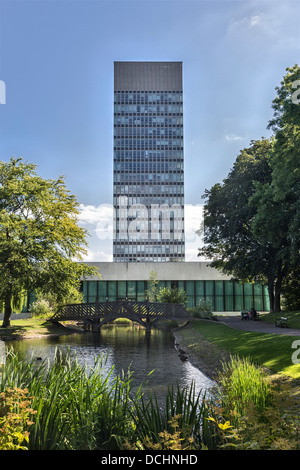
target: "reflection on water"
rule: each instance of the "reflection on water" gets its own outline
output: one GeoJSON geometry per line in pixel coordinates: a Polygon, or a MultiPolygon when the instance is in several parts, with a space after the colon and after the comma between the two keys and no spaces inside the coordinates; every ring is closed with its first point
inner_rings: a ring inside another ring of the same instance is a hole
{"type": "Polygon", "coordinates": [[[213,386],[213,382],[187,361],[183,362],[179,357],[174,345],[174,338],[171,333],[153,329],[150,335],[146,334],[145,329],[133,326],[118,326],[102,327],[99,334],[88,333],[67,335],[55,337],[40,338],[33,340],[16,341],[7,343],[24,358],[30,358],[53,359],[57,347],[63,353],[70,352],[72,358],[76,356],[79,363],[92,367],[94,363],[94,358],[100,355],[107,357],[106,367],[110,369],[113,365],[115,375],[126,373],[130,367],[132,374],[132,384],[133,390],[142,383],[144,393],[154,393],[159,397],[165,396],[168,386],[179,384],[181,388],[188,387],[194,381],[197,392],[207,390],[213,386]],[[150,376],[151,371],[154,371],[150,376]]]}

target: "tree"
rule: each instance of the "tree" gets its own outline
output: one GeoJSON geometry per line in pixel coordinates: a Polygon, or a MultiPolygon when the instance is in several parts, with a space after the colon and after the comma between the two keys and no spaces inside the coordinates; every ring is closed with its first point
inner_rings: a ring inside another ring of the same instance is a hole
{"type": "Polygon", "coordinates": [[[180,289],[176,287],[171,288],[167,287],[164,287],[159,289],[157,297],[159,303],[160,302],[165,303],[186,304],[186,292],[182,289],[180,289]]]}
{"type": "Polygon", "coordinates": [[[146,296],[150,302],[155,302],[157,301],[158,287],[159,282],[157,278],[158,274],[157,272],[152,270],[149,275],[149,278],[147,282],[148,286],[148,288],[146,292],[146,296]]]}
{"type": "Polygon", "coordinates": [[[298,267],[300,263],[300,103],[294,99],[295,89],[295,84],[300,84],[300,69],[297,65],[287,69],[287,73],[281,82],[281,86],[277,88],[277,97],[273,100],[274,118],[269,122],[269,126],[275,133],[274,144],[270,155],[271,181],[263,184],[257,182],[255,194],[249,203],[256,207],[256,214],[253,220],[253,229],[260,241],[271,244],[276,252],[275,256],[279,267],[275,287],[275,307],[278,311],[280,304],[280,298],[283,282],[286,286],[285,277],[289,278],[289,286],[299,286],[299,271],[298,267]]]}
{"type": "MultiPolygon", "coordinates": [[[[299,265],[300,257],[300,109],[298,100],[295,101],[295,84],[300,84],[300,68],[296,66],[287,70],[287,74],[277,89],[277,96],[273,102],[274,116],[268,127],[276,132],[271,139],[252,142],[250,149],[244,149],[238,157],[233,168],[223,183],[214,185],[212,189],[206,192],[204,241],[207,245],[199,252],[213,260],[212,265],[243,281],[250,280],[268,283],[271,311],[279,311],[282,288],[286,283],[286,278],[300,272],[295,268],[299,265]]],[[[300,284],[289,281],[289,286],[300,284]]]]}
{"type": "Polygon", "coordinates": [[[45,180],[36,174],[36,165],[25,162],[20,158],[11,158],[9,162],[0,162],[0,272],[1,278],[0,299],[5,305],[3,327],[10,326],[13,298],[18,298],[21,292],[28,292],[37,289],[54,293],[58,301],[62,302],[72,288],[78,287],[79,279],[86,275],[96,274],[96,270],[82,262],[82,257],[86,252],[86,231],[77,225],[78,205],[75,196],[70,194],[62,177],[55,180],[45,180]]]}
{"type": "MultiPolygon", "coordinates": [[[[227,177],[220,183],[215,184],[210,190],[206,190],[204,196],[206,200],[204,207],[204,247],[200,250],[199,255],[203,255],[207,258],[212,260],[212,266],[217,268],[243,282],[249,282],[253,281],[267,283],[271,286],[270,280],[276,271],[276,267],[273,262],[274,258],[274,250],[270,243],[261,243],[256,237],[252,230],[252,221],[256,211],[255,207],[249,205],[249,199],[255,194],[255,182],[265,183],[271,180],[271,169],[269,163],[271,149],[273,144],[272,140],[264,139],[257,141],[252,141],[251,146],[241,151],[227,177]]],[[[269,294],[272,298],[271,288],[269,294]]]]}

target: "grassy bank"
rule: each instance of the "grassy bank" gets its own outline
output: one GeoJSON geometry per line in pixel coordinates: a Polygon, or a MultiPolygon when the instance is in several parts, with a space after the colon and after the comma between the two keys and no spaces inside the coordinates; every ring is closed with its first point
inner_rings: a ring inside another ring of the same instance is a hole
{"type": "Polygon", "coordinates": [[[261,366],[269,369],[275,373],[281,373],[293,378],[300,378],[300,364],[293,364],[292,359],[292,355],[296,350],[292,348],[293,342],[300,339],[300,337],[261,333],[235,330],[225,325],[218,322],[210,322],[203,320],[194,320],[189,330],[182,330],[183,340],[188,342],[188,346],[197,354],[197,344],[201,345],[202,338],[211,343],[225,356],[229,354],[249,358],[255,363],[261,366]]]}
{"type": "Polygon", "coordinates": [[[71,333],[72,331],[59,324],[55,324],[51,322],[44,318],[30,318],[26,319],[17,319],[11,321],[11,326],[7,328],[0,328],[0,340],[8,341],[14,339],[27,339],[34,338],[40,336],[44,336],[66,334],[71,333]]]}
{"type": "Polygon", "coordinates": [[[288,320],[288,325],[291,329],[292,328],[300,329],[300,311],[286,312],[282,311],[284,312],[278,313],[270,313],[261,315],[261,319],[264,321],[274,324],[275,320],[281,317],[286,317],[288,320]]]}

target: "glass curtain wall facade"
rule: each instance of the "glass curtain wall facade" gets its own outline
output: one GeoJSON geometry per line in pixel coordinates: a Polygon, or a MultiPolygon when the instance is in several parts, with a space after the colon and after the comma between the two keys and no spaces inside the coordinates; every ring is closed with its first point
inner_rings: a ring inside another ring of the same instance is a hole
{"type": "MultiPolygon", "coordinates": [[[[210,303],[213,311],[218,312],[249,310],[253,307],[258,311],[270,311],[269,299],[267,287],[259,284],[251,284],[249,283],[241,284],[235,281],[199,280],[191,280],[187,281],[159,281],[158,288],[165,287],[177,287],[183,289],[186,293],[187,303],[187,307],[197,307],[203,298],[210,303]]],[[[98,298],[99,302],[122,300],[124,299],[142,301],[146,300],[147,292],[151,287],[147,280],[118,281],[108,280],[110,281],[101,280],[99,281],[84,281],[82,285],[84,297],[84,302],[94,303],[98,298]]]]}
{"type": "Polygon", "coordinates": [[[184,231],[184,165],[183,142],[183,107],[182,62],[114,62],[114,188],[113,192],[114,220],[113,262],[184,261],[185,254],[184,231]]]}

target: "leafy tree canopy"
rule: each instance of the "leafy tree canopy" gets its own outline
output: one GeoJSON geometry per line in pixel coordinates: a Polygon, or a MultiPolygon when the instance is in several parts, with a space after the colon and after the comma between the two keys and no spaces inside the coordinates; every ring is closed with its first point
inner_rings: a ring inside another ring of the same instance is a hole
{"type": "Polygon", "coordinates": [[[96,274],[95,269],[88,266],[82,262],[82,258],[86,251],[86,240],[87,232],[78,226],[78,204],[74,195],[71,195],[67,189],[63,178],[45,180],[36,174],[36,165],[25,162],[20,158],[11,158],[9,162],[0,162],[0,273],[1,277],[0,298],[5,304],[5,313],[3,326],[9,326],[12,298],[17,296],[24,291],[28,292],[37,289],[54,293],[60,303],[68,295],[69,290],[77,286],[80,278],[86,275],[96,274]]]}
{"type": "MultiPolygon", "coordinates": [[[[271,306],[271,310],[280,310],[280,293],[287,277],[291,278],[291,273],[299,273],[297,267],[300,261],[300,102],[300,72],[299,65],[287,69],[287,73],[277,90],[277,95],[272,104],[274,115],[268,127],[274,131],[274,136],[270,139],[263,139],[259,141],[252,141],[250,148],[242,150],[228,176],[222,183],[218,183],[205,193],[205,225],[204,240],[206,244],[200,253],[213,260],[213,265],[241,280],[258,280],[268,283],[271,306]]],[[[289,280],[289,285],[299,285],[299,283],[293,283],[289,280]]]]}

